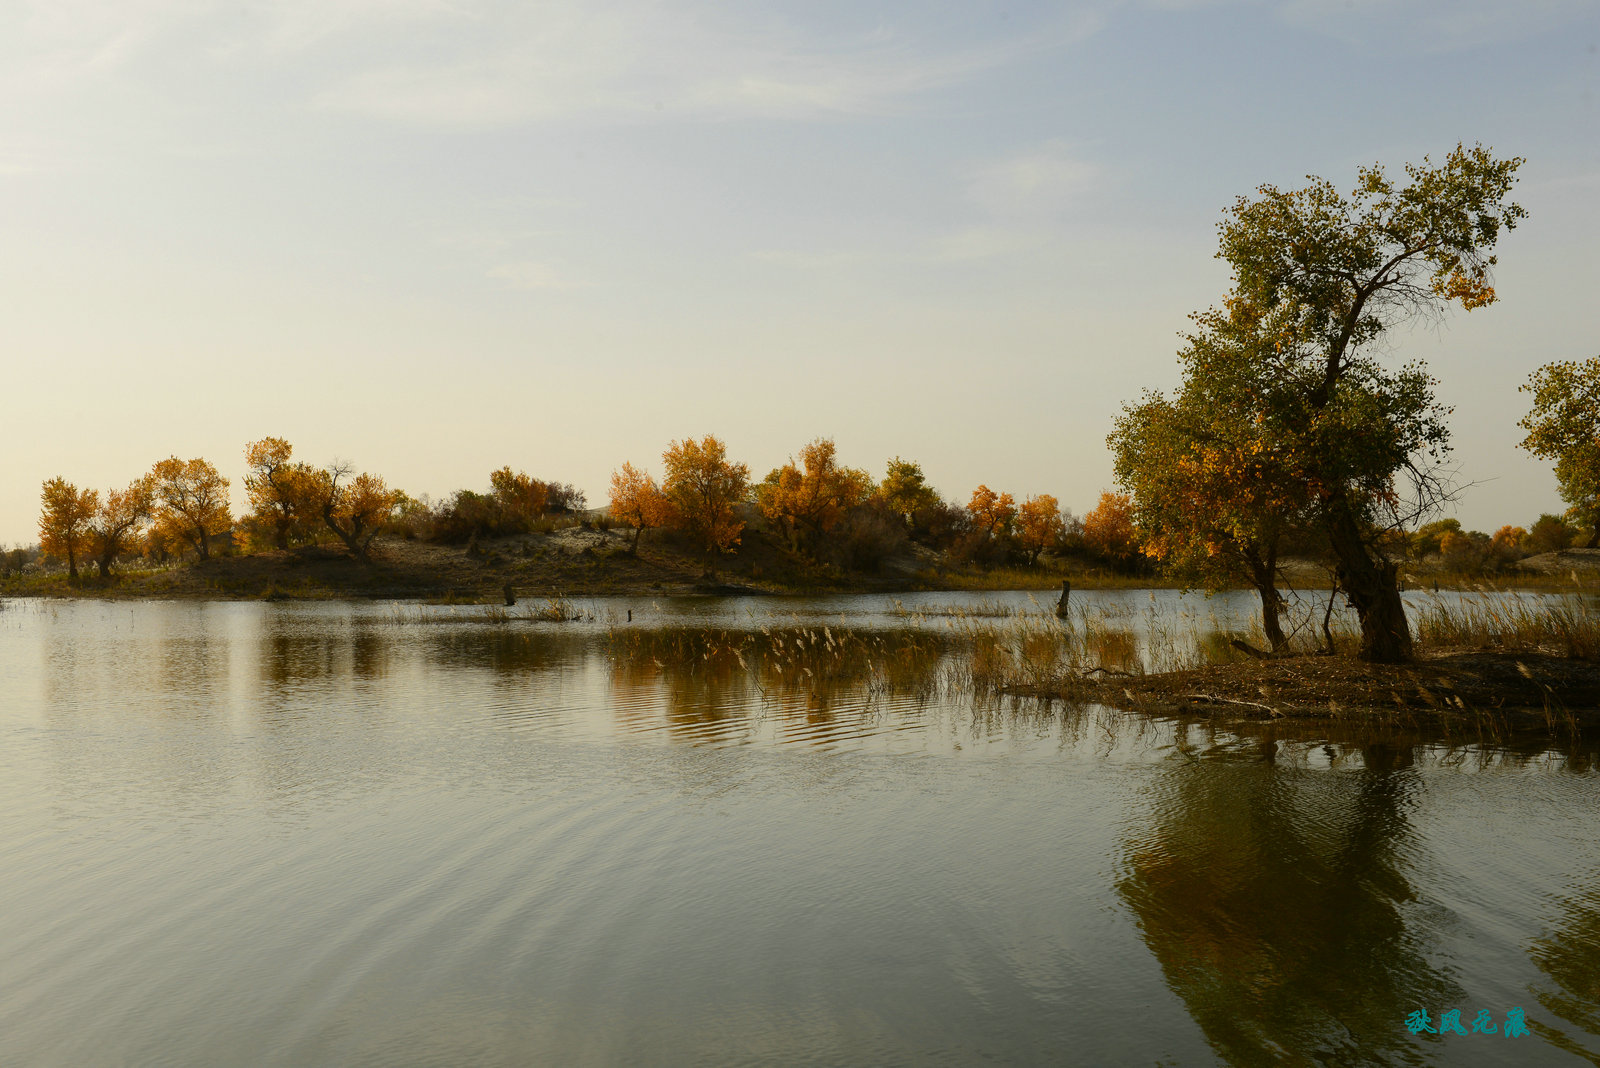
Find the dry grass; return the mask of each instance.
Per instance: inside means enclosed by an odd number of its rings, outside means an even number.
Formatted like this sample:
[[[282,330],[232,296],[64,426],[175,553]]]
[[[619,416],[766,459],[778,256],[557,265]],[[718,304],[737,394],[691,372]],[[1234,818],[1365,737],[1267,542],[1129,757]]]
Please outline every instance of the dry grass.
[[[614,627],[608,632],[609,654],[621,670],[647,674],[684,674],[725,679],[744,674],[763,687],[819,689],[837,686],[863,687],[871,691],[987,695],[1016,690],[1063,692],[1080,683],[1108,677],[1176,670],[1240,657],[1223,636],[1220,643],[1202,621],[1171,622],[1154,604],[1142,622],[1129,607],[1075,608],[1065,621],[1039,606],[1018,608],[991,604],[965,609],[942,605],[915,612],[902,608],[899,614],[909,625],[891,630],[800,626],[752,629]]]
[[[1438,592],[1479,590],[1487,587],[1503,591],[1550,592],[1558,593],[1600,590],[1600,582],[1592,573],[1588,576],[1581,572],[1540,573],[1529,571],[1508,571],[1489,576],[1480,573],[1450,572],[1408,571],[1403,574],[1403,584],[1406,589]]]
[[[1467,595],[1456,601],[1435,600],[1414,613],[1412,621],[1417,644],[1424,649],[1469,649],[1537,653],[1579,660],[1600,660],[1600,618],[1590,600],[1576,594],[1564,596],[1552,603],[1549,597],[1486,589],[1476,595]]]
[[[935,618],[977,619],[982,618],[1009,618],[1022,615],[1037,614],[1042,611],[1036,600],[1031,608],[1003,604],[991,601],[965,605],[959,604],[935,604],[906,607],[902,601],[895,599],[890,614],[900,618],[914,621]]]

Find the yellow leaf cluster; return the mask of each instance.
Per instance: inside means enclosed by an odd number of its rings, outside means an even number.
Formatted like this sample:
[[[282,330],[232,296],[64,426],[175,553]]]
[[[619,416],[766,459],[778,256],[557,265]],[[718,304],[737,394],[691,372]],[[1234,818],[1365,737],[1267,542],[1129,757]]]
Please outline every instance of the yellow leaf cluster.
[[[609,497],[609,510],[612,517],[631,527],[634,531],[633,548],[636,552],[641,534],[647,529],[673,525],[677,518],[675,508],[651,475],[626,461],[620,470],[612,473]]]
[[[745,463],[731,463],[726,459],[726,445],[713,435],[707,435],[698,442],[688,438],[671,442],[663,454],[665,473],[662,491],[673,507],[679,524],[702,542],[707,552],[728,552],[738,545],[745,524],[738,518],[737,506],[745,497],[749,479],[749,469]]]
[[[1010,493],[997,493],[981,483],[973,492],[967,505],[967,510],[976,529],[991,537],[1009,533],[1017,516],[1017,511],[1014,499]]]
[[[782,467],[774,470],[755,489],[757,503],[764,515],[779,526],[796,546],[803,541],[814,543],[825,533],[832,530],[851,509],[865,502],[876,490],[866,472],[839,466],[835,444],[831,439],[817,438],[801,450],[799,465],[792,459]]]

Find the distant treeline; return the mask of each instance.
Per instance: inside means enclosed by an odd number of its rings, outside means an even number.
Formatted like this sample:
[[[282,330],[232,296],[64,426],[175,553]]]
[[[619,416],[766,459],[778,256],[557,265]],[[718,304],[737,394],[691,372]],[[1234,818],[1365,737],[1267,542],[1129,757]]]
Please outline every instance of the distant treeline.
[[[979,484],[963,503],[945,498],[928,484],[919,463],[897,457],[888,461],[882,478],[839,464],[833,440],[818,439],[756,483],[744,463],[730,461],[720,438],[674,440],[662,454],[664,473],[660,480],[629,462],[613,474],[606,507],[590,514],[584,492],[569,483],[543,480],[506,466],[489,474],[487,490],[461,489],[438,501],[389,488],[384,479],[342,463],[318,467],[294,459],[291,443],[272,436],[246,445],[243,481],[251,511],[235,518],[229,505],[229,482],[209,460],[169,457],[125,487],[99,492],[54,477],[42,485],[38,548],[12,550],[0,562],[17,571],[40,557],[65,565],[72,580],[91,563],[105,579],[120,562],[160,564],[227,554],[285,550],[332,540],[363,560],[378,533],[448,544],[544,532],[573,521],[628,528],[635,553],[647,531],[667,530],[708,555],[735,553],[751,525],[806,558],[841,571],[872,571],[914,543],[945,554],[955,563],[979,566],[1036,565],[1044,554],[1080,556],[1090,564],[1129,574],[1144,569],[1128,496],[1108,493],[1081,519],[1047,493],[1022,500]]]

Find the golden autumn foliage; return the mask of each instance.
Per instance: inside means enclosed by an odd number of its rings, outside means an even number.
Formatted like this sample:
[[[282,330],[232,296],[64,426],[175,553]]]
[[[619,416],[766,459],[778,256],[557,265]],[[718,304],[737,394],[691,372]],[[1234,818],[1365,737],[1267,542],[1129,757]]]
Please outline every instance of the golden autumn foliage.
[[[686,530],[702,543],[707,552],[728,552],[738,545],[745,524],[737,516],[737,505],[746,497],[749,475],[748,465],[727,461],[725,444],[713,435],[707,435],[698,442],[688,439],[672,442],[663,454],[665,473],[662,490],[675,509],[677,525]]]
[[[1214,591],[1247,581],[1262,597],[1263,631],[1276,650],[1287,642],[1279,623],[1284,602],[1277,590],[1280,544],[1307,521],[1319,483],[1305,436],[1308,420],[1295,399],[1263,381],[1263,367],[1275,367],[1305,346],[1304,323],[1291,309],[1266,314],[1245,300],[1230,299],[1224,311],[1211,310],[1192,317],[1198,327],[1178,355],[1186,371],[1183,385],[1173,398],[1149,391],[1138,404],[1125,406],[1108,438],[1117,482],[1132,493],[1134,521],[1143,553],[1157,561],[1169,575]],[[1348,389],[1332,412],[1342,431],[1329,437],[1369,444],[1385,435],[1360,416],[1373,408]],[[1327,449],[1321,449],[1323,471],[1333,468]]]
[[[793,547],[816,548],[822,536],[836,527],[849,511],[869,499],[875,490],[870,477],[863,471],[842,467],[837,463],[835,443],[830,439],[818,438],[802,449],[798,466],[793,459],[780,468],[774,469],[756,489],[756,499],[762,513],[782,531]]]
[[[1017,536],[1022,547],[1029,555],[1029,564],[1036,564],[1041,553],[1057,544],[1067,531],[1058,500],[1052,495],[1045,494],[1028,498],[1020,507],[1017,514]]]
[[[1102,492],[1098,505],[1082,518],[1083,534],[1086,547],[1108,559],[1122,561],[1130,560],[1139,553],[1139,542],[1133,519],[1133,505],[1131,495],[1108,492]]]
[[[507,466],[490,473],[490,484],[500,515],[502,526],[525,529],[546,512],[551,488],[545,483],[522,472],[514,472]]]
[[[267,437],[246,446],[245,459],[248,471],[244,483],[252,511],[242,524],[253,548],[268,544],[280,549],[314,540],[321,518],[313,507],[318,471],[306,463],[291,462],[292,446],[283,438]]]
[[[78,578],[77,559],[87,551],[90,537],[89,528],[99,507],[98,491],[82,490],[58,477],[43,483],[41,494],[41,515],[39,523],[40,545],[43,551],[67,561],[70,581]]]
[[[156,464],[148,476],[155,499],[154,521],[163,541],[169,544],[182,543],[194,548],[200,560],[209,558],[210,537],[229,531],[232,523],[227,491],[229,484],[208,461],[198,458],[185,461],[173,456]]]
[[[1510,557],[1525,552],[1529,539],[1528,531],[1520,527],[1509,525],[1504,525],[1492,536],[1492,546],[1495,552],[1503,556]]]
[[[111,566],[117,558],[133,548],[143,527],[152,517],[155,504],[151,480],[147,476],[131,483],[123,490],[110,490],[89,524],[89,551],[95,561],[101,579],[109,578]]]
[[[1456,268],[1446,277],[1436,277],[1432,283],[1433,293],[1447,301],[1460,303],[1463,308],[1469,311],[1492,304],[1496,298],[1495,288],[1482,276],[1476,277]]]
[[[1017,514],[1015,503],[1011,494],[994,492],[981,483],[973,492],[967,506],[974,528],[990,538],[1010,533]]]
[[[352,465],[340,461],[317,473],[314,500],[325,526],[335,534],[358,559],[369,561],[368,545],[392,515],[400,496],[389,489],[381,477],[367,473],[355,474]]]
[[[1216,589],[1239,580],[1272,584],[1279,540],[1304,514],[1316,488],[1302,442],[1277,428],[1281,418],[1248,381],[1244,368],[1262,353],[1294,340],[1252,314],[1246,306],[1236,303],[1225,313],[1210,312],[1194,317],[1202,328],[1179,355],[1189,371],[1183,389],[1172,399],[1148,392],[1140,404],[1125,407],[1108,439],[1118,482],[1133,493],[1135,521],[1145,553],[1161,561],[1169,572]]]
[[[612,518],[634,529],[632,551],[637,552],[640,537],[645,529],[671,525],[675,519],[675,508],[652,477],[626,461],[620,470],[612,473],[609,497],[609,511]]]

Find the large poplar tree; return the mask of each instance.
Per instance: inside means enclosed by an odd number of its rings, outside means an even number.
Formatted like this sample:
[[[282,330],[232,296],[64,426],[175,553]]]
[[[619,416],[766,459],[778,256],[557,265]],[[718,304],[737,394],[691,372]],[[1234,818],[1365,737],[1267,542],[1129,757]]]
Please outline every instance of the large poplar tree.
[[[1446,444],[1444,413],[1432,400],[1432,380],[1417,362],[1393,371],[1383,361],[1390,330],[1423,319],[1436,319],[1454,302],[1469,310],[1493,303],[1492,271],[1497,238],[1526,215],[1508,199],[1521,158],[1495,159],[1484,146],[1458,146],[1440,163],[1407,164],[1405,182],[1391,177],[1379,166],[1359,168],[1355,190],[1345,197],[1328,181],[1312,177],[1304,188],[1287,191],[1268,185],[1237,201],[1220,225],[1220,256],[1235,270],[1229,313],[1272,324],[1280,347],[1260,348],[1245,376],[1284,413],[1278,425],[1302,467],[1314,514],[1335,556],[1338,580],[1361,619],[1363,659],[1391,662],[1410,658],[1411,638],[1398,588],[1398,571],[1379,543],[1383,529],[1411,521],[1447,498],[1436,464]]]

